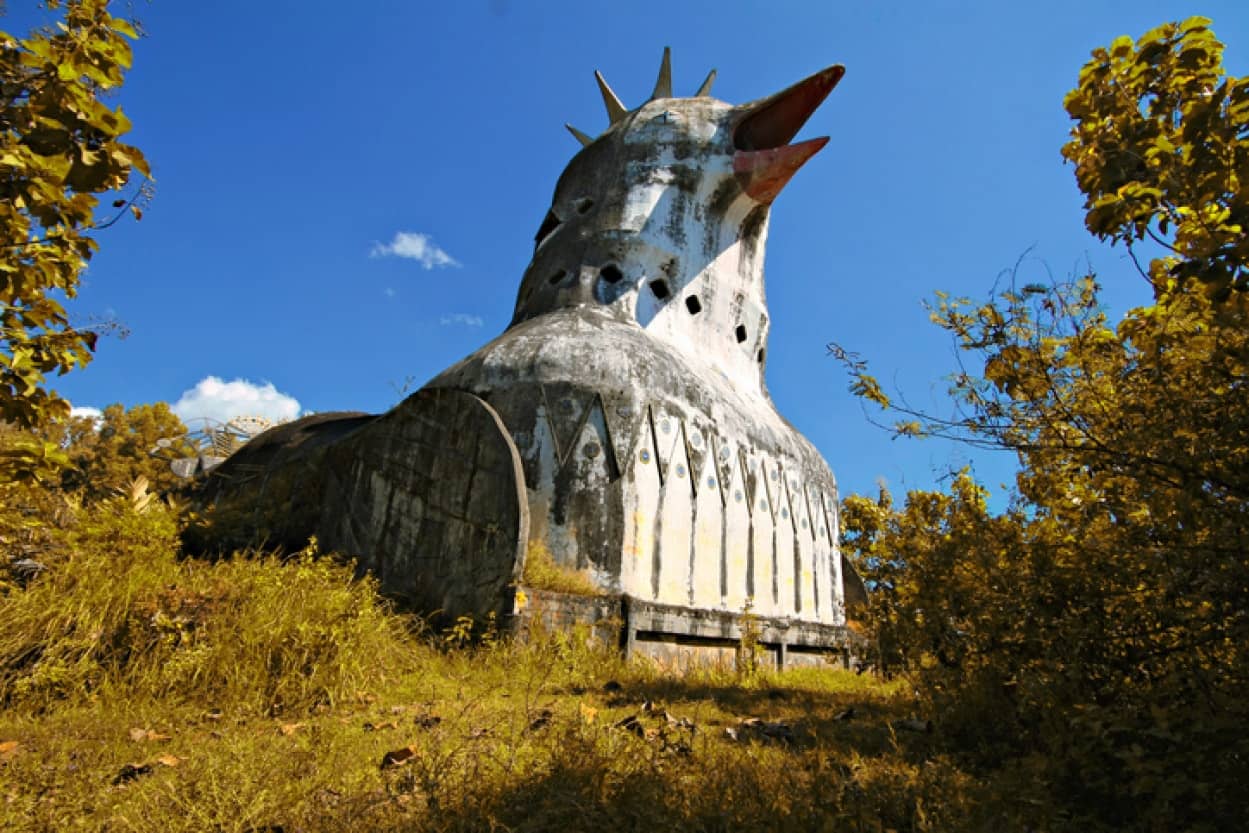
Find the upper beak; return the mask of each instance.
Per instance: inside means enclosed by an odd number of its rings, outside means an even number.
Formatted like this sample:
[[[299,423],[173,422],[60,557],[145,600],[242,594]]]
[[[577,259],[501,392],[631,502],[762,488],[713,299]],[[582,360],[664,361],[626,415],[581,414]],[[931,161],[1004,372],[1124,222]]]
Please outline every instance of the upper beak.
[[[742,113],[734,129],[734,171],[745,192],[760,203],[770,204],[797,170],[829,141],[824,137],[791,145],[787,144],[824,100],[844,74],[844,66],[833,65],[772,96],[740,107]]]

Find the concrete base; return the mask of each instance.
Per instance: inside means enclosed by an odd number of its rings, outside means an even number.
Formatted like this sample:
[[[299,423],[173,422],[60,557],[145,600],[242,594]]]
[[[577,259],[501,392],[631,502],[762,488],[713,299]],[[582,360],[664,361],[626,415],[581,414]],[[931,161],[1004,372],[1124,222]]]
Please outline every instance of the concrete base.
[[[568,631],[583,627],[595,641],[620,646],[626,656],[646,656],[676,671],[699,667],[735,668],[741,660],[744,638],[755,643],[763,667],[784,668],[831,665],[849,669],[863,639],[846,627],[668,605],[639,600],[626,595],[580,596],[522,587],[518,591],[518,601],[511,625],[517,633]]]

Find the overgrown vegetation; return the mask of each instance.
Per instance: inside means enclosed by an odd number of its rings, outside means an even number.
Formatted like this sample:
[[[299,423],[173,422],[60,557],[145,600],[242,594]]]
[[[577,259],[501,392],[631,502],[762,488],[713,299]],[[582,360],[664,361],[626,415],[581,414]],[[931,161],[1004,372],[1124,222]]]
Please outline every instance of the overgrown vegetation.
[[[36,31],[23,39],[0,31],[0,238],[0,421],[28,429],[69,417],[69,403],[46,387],[46,376],[84,366],[91,360],[100,328],[72,324],[61,299],[75,297],[83,271],[98,246],[94,234],[129,213],[138,218],[149,191],[133,181],[151,174],[140,150],[121,141],[131,126],[120,107],[108,107],[103,98],[121,85],[132,56],[128,40],[138,36],[129,21],[109,14],[109,0],[46,0],[47,8],[62,12],[57,27]],[[56,445],[23,438],[0,449],[0,477],[5,481],[45,477],[61,462]],[[96,216],[100,195],[118,194],[107,217]]]
[[[806,830],[889,831],[1234,830],[1244,826],[1243,778],[1249,771],[1249,603],[1249,235],[1249,79],[1227,78],[1208,22],[1196,18],[1097,50],[1066,105],[1076,124],[1065,152],[1087,197],[1089,230],[1133,250],[1151,240],[1163,253],[1141,269],[1153,297],[1111,326],[1092,275],[1053,285],[1016,272],[1008,289],[985,303],[939,297],[932,317],[953,334],[969,367],[952,378],[961,411],[949,420],[904,412],[899,433],[952,436],[1017,453],[1022,471],[1007,511],[990,513],[984,489],[964,472],[945,491],[846,499],[844,540],[875,589],[867,616],[879,662],[894,682],[826,668],[778,673],[759,667],[749,615],[740,672],[711,669],[676,678],[573,633],[533,634],[522,644],[463,617],[441,635],[396,612],[333,557],[244,553],[213,561],[186,559],[177,544],[184,508],[154,492],[168,473],[147,451],[177,426],[165,407],[108,410],[102,426],[66,421],[63,403],[42,389],[43,374],[85,362],[91,346],[43,292],[71,293],[89,247],[95,194],[123,183],[142,160],[116,141],[125,124],[93,96],[120,81],[129,33],[98,1],[67,3],[67,32],[19,41],[5,34],[5,160],[19,191],[6,222],[20,233],[5,266],[3,412],[0,458],[0,542],[9,560],[0,576],[0,828],[7,830]],[[531,550],[524,583],[559,592],[596,593],[591,579]],[[57,96],[82,98],[81,118],[101,122],[109,161],[95,158]],[[893,404],[862,365],[850,359],[858,392],[886,406]],[[104,53],[58,70],[56,57],[77,42]]]
[[[588,570],[577,570],[557,563],[547,547],[541,542],[531,542],[527,548],[522,580],[524,585],[535,589],[586,596],[602,595]]]
[[[1161,253],[1141,269],[1153,296],[1111,325],[1092,275],[1057,284],[1031,280],[1016,268],[1005,291],[984,303],[938,296],[932,319],[951,333],[962,354],[950,389],[961,410],[947,419],[895,407],[860,362],[846,355],[860,394],[903,413],[899,434],[945,436],[1016,453],[1021,468],[1008,510],[990,514],[984,490],[963,472],[946,493],[912,492],[899,508],[884,491],[877,501],[854,496],[845,502],[846,541],[876,591],[869,612],[883,661],[906,670],[958,760],[981,769],[1017,768],[1054,802],[1066,802],[1065,824],[1087,830],[1226,830],[1244,825],[1243,779],[1249,772],[1249,698],[1249,330],[1249,79],[1224,75],[1219,44],[1204,19],[1194,18],[1097,50],[1065,104],[1076,125],[1064,151],[1087,198],[1087,227],[1099,237],[1127,245],[1136,263],[1144,243]]]
[[[406,651],[398,618],[388,615],[369,582],[353,582],[351,568],[316,556],[314,546],[282,563],[274,558],[242,556],[214,563],[177,560],[176,528],[168,510],[155,501],[140,515],[121,498],[88,509],[67,538],[65,556],[51,561],[44,574],[23,589],[10,591],[0,611],[0,705],[43,712],[56,705],[102,699],[133,702],[140,698],[174,704],[189,699],[253,713],[280,713],[350,700],[357,691],[402,670]]]
[[[284,560],[247,555],[213,563],[178,558],[175,512],[147,492],[137,491],[79,509],[53,534],[45,571],[0,589],[0,826],[7,830],[81,829],[138,830],[519,830],[584,829],[800,830],[955,829],[980,813],[1016,812],[978,802],[984,785],[936,753],[931,736],[890,728],[913,712],[907,689],[832,669],[777,674],[760,670],[743,683],[730,669],[668,677],[646,662],[626,663],[615,649],[595,645],[581,633],[533,634],[525,645],[494,636],[473,648],[465,626],[433,636],[377,599],[372,583],[352,581],[350,568],[306,552]]]

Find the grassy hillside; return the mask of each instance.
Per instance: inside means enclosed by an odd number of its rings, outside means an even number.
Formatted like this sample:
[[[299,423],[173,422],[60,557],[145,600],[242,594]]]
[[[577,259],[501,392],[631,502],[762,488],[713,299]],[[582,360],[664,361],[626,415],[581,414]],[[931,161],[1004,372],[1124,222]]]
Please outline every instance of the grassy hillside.
[[[13,576],[0,592],[0,830],[324,831],[335,830],[940,830],[1014,828],[1038,814],[1026,791],[1004,787],[1002,773],[970,775],[940,751],[940,734],[921,731],[908,687],[834,669],[742,676],[730,669],[675,676],[647,662],[625,663],[617,652],[589,644],[580,634],[531,634],[524,644],[490,634],[469,646],[465,627],[436,635],[388,609],[368,582],[353,582],[350,568],[306,553],[284,560],[254,555],[211,563],[179,558],[174,514],[156,502],[116,499],[78,513],[77,520],[45,542],[38,576]]]

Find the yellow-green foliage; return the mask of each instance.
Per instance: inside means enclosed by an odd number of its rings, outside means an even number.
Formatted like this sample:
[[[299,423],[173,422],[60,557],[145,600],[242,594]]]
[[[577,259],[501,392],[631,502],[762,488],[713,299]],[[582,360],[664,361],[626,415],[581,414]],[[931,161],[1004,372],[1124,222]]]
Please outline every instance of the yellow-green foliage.
[[[985,302],[939,295],[931,314],[962,352],[949,391],[959,405],[954,417],[925,415],[900,403],[898,433],[945,436],[1014,452],[1020,465],[1010,507],[1003,513],[989,512],[985,491],[964,472],[943,492],[911,492],[899,509],[888,499],[849,498],[843,514],[846,544],[878,591],[868,611],[882,656],[907,667],[950,749],[986,768],[1009,765],[1067,802],[1071,826],[1086,830],[1219,830],[1245,827],[1244,777],[1249,770],[1249,619],[1246,615],[1249,562],[1249,194],[1249,78],[1227,76],[1208,20],[1192,18],[1096,49],[1065,104],[1074,124],[1063,154],[1075,167],[1090,232],[1130,248],[1147,238],[1161,245],[1147,266],[1137,251],[1132,261],[1149,284],[1135,307],[1111,319],[1094,276],[1030,282],[1016,270],[1007,287]],[[890,404],[857,360],[845,354],[862,396]],[[1118,278],[1143,287],[1136,274]]]
[[[588,596],[600,595],[602,591],[598,588],[587,570],[577,570],[558,564],[546,546],[540,542],[531,542],[528,547],[523,572],[523,584],[534,589]]]
[[[743,681],[730,669],[710,669],[671,677],[646,660],[632,662],[579,630],[532,634],[523,644],[498,635],[487,621],[482,641],[467,638],[477,628],[464,619],[444,637],[428,638],[377,600],[374,583],[352,581],[350,569],[307,551],[287,560],[239,557],[214,563],[178,558],[176,519],[167,505],[137,490],[86,508],[51,531],[45,574],[4,586],[0,614],[0,829],[389,831],[564,830],[950,830],[1011,829],[1057,816],[1030,785],[1008,781],[995,799],[996,775],[973,777],[942,752],[938,736],[892,728],[916,707],[908,687],[832,669],[756,673]]]
[[[99,330],[73,325],[62,301],[75,296],[83,273],[97,248],[95,232],[114,223],[128,207],[138,219],[145,192],[135,183],[150,170],[140,150],[121,141],[132,125],[119,106],[106,100],[121,86],[132,57],[129,41],[138,35],[129,20],[109,14],[108,0],[70,0],[45,4],[55,11],[57,27],[40,27],[24,38],[0,31],[0,84],[6,92],[0,99],[0,155],[4,160],[4,197],[0,204],[0,271],[5,277],[0,284],[0,421],[30,428],[51,419],[69,417],[70,404],[45,386],[46,376],[84,366],[91,360]],[[47,447],[6,448],[0,454],[0,480],[39,474],[50,452]],[[95,214],[102,195],[110,199],[123,189],[128,189],[111,212]]]
[[[163,504],[150,502],[141,514],[129,500],[114,499],[85,510],[77,526],[66,535],[62,556],[48,559],[48,570],[24,589],[10,588],[0,607],[0,703],[25,711],[50,708],[56,701],[94,699],[192,701],[211,706],[233,706],[267,712],[290,711],[342,700],[401,666],[409,650],[401,640],[401,621],[385,611],[370,582],[353,582],[351,569],[316,555],[313,546],[286,563],[271,557],[238,557],[213,563],[178,559],[176,520]]]
[[[888,724],[908,711],[904,690],[833,669],[763,675],[743,686],[728,672],[662,677],[647,663],[625,664],[616,656],[565,640],[448,651],[416,645],[413,669],[329,708],[294,717],[271,717],[228,707],[219,711],[172,701],[61,704],[36,720],[0,711],[0,743],[9,742],[0,794],[0,826],[7,830],[75,829],[200,831],[207,830],[402,831],[697,830],[776,831],[976,830],[990,817],[978,802],[984,785],[946,759],[934,755],[929,735],[896,735]],[[752,735],[741,722],[753,717],[788,728],[789,740]],[[383,765],[387,755],[407,758],[397,765]],[[853,719],[837,719],[853,707]]]

